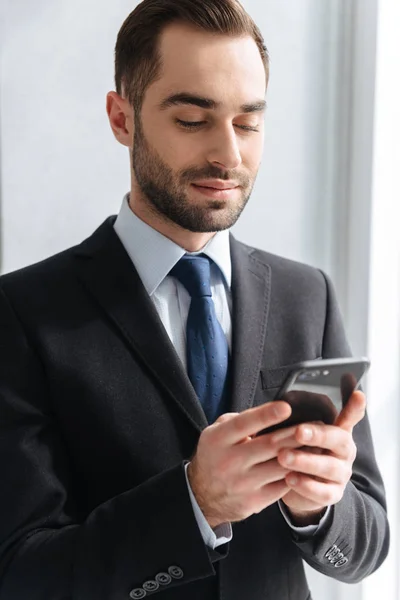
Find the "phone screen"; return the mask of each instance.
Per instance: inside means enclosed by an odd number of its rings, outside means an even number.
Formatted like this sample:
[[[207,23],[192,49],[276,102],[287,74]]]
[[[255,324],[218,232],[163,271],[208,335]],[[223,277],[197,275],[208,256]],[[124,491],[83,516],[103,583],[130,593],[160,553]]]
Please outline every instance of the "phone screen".
[[[363,375],[367,369],[369,363],[362,361],[354,361],[351,365],[345,364],[333,364],[322,361],[320,365],[316,364],[304,366],[293,372],[277,395],[275,399],[286,401],[292,408],[292,415],[284,422],[262,431],[259,435],[271,432],[275,430],[304,422],[321,421],[327,424],[333,424],[352,394],[356,390]]]
[[[287,391],[282,394],[282,400],[288,392],[293,397],[295,392],[306,392],[311,396],[310,401],[326,404],[332,404],[337,413],[341,411],[344,406],[353,392],[357,388],[358,382],[356,376],[352,373],[339,373],[335,370],[326,369],[324,370],[312,369],[314,370],[305,370],[297,374],[295,380],[289,384]],[[304,400],[306,394],[298,394]]]

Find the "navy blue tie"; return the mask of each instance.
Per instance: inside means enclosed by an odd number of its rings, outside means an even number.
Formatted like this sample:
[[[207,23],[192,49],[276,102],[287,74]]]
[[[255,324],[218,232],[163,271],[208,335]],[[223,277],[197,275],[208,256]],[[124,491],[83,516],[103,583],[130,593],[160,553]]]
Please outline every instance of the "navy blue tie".
[[[212,424],[224,410],[228,381],[229,351],[226,337],[217,318],[211,292],[210,281],[210,261],[205,255],[190,256],[186,254],[169,273],[179,280],[191,296],[191,301],[187,323],[187,365],[189,377],[202,405],[209,423]]]

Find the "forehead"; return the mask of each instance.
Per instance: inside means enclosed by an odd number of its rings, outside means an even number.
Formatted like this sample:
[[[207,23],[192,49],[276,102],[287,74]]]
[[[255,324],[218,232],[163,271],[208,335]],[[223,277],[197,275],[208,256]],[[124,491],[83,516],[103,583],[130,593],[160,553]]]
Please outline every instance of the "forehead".
[[[264,98],[266,90],[266,75],[264,65],[256,42],[249,36],[239,38],[205,32],[184,24],[176,23],[166,28],[160,38],[160,51],[162,59],[162,77],[149,88],[149,95],[158,99],[179,90],[189,90],[203,96],[217,99],[222,105],[229,104],[241,105],[258,98]]]

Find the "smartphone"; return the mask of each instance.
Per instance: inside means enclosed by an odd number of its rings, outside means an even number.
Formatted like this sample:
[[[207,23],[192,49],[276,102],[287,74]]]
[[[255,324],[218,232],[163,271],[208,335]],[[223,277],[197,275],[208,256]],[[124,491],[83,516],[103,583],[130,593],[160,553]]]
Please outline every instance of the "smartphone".
[[[323,359],[303,362],[295,365],[274,400],[283,400],[290,404],[292,411],[291,416],[284,422],[259,432],[259,436],[276,430],[305,422],[321,421],[327,424],[333,424],[342,409],[352,394],[359,386],[362,378],[368,370],[370,365],[369,358],[356,358]]]

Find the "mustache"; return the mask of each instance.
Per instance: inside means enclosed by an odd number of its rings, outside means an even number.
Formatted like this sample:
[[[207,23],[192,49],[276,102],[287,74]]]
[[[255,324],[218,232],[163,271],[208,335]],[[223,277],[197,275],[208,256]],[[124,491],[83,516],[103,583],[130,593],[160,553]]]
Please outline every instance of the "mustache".
[[[209,165],[208,167],[202,169],[194,168],[190,168],[183,171],[182,172],[180,177],[183,182],[188,183],[194,180],[219,179],[223,181],[237,181],[239,185],[246,187],[251,183],[251,179],[243,174],[226,171],[224,171],[213,165]]]

